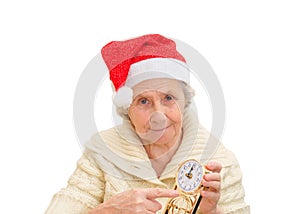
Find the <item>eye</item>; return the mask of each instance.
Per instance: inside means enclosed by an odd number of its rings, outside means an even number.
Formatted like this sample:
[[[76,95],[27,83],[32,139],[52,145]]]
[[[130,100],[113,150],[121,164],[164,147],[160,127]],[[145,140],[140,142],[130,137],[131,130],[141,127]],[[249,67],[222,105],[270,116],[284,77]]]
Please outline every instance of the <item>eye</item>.
[[[174,104],[176,99],[171,95],[165,95],[163,103],[164,102],[166,104],[171,105],[169,104]]]
[[[172,99],[174,98],[170,95],[166,95],[165,99],[168,101],[174,100]]]
[[[149,103],[149,101],[147,99],[143,98],[139,100],[139,104],[145,105]]]

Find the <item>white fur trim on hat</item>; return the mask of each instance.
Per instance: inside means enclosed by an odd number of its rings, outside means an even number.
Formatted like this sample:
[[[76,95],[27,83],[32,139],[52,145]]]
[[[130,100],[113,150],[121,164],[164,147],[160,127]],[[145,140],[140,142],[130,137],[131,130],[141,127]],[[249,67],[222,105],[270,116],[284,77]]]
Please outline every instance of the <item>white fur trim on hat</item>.
[[[129,108],[129,107],[132,102],[133,97],[133,93],[132,89],[126,86],[122,86],[122,87],[118,89],[118,90],[115,94],[113,100],[114,105],[118,107]]]
[[[145,80],[159,78],[167,78],[180,80],[185,82],[189,84],[190,80],[190,69],[187,64],[179,60],[171,58],[151,58],[146,60],[145,60],[132,64],[129,70],[125,85],[129,87],[132,87],[137,84]]]

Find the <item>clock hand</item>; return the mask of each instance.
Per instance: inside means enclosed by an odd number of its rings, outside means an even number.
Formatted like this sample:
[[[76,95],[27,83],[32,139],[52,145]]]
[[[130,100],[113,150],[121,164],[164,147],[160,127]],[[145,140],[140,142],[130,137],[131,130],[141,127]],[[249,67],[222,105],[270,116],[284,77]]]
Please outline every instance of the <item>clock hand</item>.
[[[190,170],[186,175],[190,180],[192,178],[192,174],[191,173],[193,170],[193,165]]]

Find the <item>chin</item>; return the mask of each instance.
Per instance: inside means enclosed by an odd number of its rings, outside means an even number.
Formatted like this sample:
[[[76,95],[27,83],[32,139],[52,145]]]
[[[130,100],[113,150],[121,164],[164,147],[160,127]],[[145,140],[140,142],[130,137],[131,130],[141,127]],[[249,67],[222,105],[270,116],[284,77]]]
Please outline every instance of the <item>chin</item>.
[[[166,135],[166,133],[162,136],[155,142],[154,143],[158,145],[166,145],[170,143],[176,142],[178,137],[174,135],[174,134],[170,136],[170,134]]]

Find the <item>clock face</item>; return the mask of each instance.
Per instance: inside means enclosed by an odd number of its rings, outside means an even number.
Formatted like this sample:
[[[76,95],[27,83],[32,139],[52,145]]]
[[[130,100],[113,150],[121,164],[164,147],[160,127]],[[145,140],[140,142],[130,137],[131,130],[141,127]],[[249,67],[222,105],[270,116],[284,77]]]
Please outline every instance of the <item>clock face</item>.
[[[199,162],[195,160],[188,160],[181,165],[178,171],[177,178],[177,184],[179,188],[183,191],[187,193],[191,193],[196,190],[201,186],[201,182],[203,174],[203,168]]]

